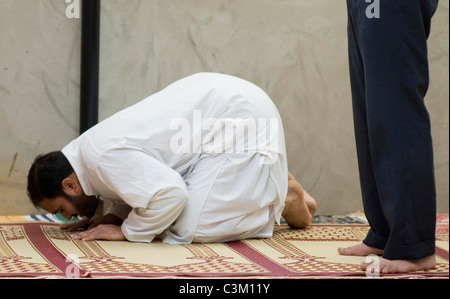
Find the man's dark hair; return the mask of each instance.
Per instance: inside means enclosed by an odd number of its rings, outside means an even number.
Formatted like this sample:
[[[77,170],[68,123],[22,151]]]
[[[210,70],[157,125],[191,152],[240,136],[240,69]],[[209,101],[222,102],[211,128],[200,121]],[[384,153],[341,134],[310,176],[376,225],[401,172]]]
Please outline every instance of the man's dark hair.
[[[60,196],[67,197],[62,188],[62,181],[74,171],[68,160],[60,150],[43,155],[37,156],[32,165],[29,171],[28,177],[27,190],[28,195],[33,204],[38,207],[41,201],[45,199],[53,199]]]

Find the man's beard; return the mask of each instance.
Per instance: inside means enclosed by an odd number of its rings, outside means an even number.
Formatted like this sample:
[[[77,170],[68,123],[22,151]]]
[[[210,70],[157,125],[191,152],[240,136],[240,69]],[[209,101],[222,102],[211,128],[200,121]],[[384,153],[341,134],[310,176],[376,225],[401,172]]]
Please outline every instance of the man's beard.
[[[99,202],[99,199],[95,196],[90,196],[82,195],[75,197],[70,196],[66,194],[66,199],[70,201],[74,206],[79,216],[86,217],[90,218],[94,216]]]

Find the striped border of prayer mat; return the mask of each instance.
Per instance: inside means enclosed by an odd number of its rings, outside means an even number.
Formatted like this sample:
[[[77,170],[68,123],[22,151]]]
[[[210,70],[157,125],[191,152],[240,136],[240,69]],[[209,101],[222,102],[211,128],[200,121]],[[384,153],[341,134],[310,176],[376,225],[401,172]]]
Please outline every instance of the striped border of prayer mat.
[[[180,277],[289,278],[363,278],[372,277],[360,269],[359,264],[366,258],[358,257],[340,256],[337,252],[338,247],[350,246],[361,242],[369,229],[366,223],[348,223],[344,224],[316,223],[305,229],[292,229],[285,225],[275,227],[273,239],[251,239],[226,243],[170,245],[156,241],[150,244],[126,242],[98,241],[86,242],[72,239],[69,233],[59,230],[57,220],[51,221],[38,221],[20,222],[14,221],[0,222],[0,277],[96,277],[103,278],[156,277]],[[412,273],[380,276],[383,278],[449,278],[449,261],[448,214],[438,216],[437,240],[436,245],[437,267],[429,271],[420,271]]]

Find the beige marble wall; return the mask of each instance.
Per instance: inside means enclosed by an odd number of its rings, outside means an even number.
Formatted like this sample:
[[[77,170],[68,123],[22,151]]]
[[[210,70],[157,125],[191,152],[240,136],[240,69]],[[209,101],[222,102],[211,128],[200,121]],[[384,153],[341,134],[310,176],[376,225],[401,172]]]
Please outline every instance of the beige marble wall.
[[[221,72],[242,77],[259,85],[274,99],[284,120],[290,169],[319,202],[319,213],[339,214],[361,209],[361,202],[353,132],[347,58],[345,0],[102,0],[100,115],[102,119],[160,89],[177,79],[199,71]],[[59,149],[77,135],[78,129],[80,19],[68,19],[65,14],[67,5],[64,0],[2,0],[0,7],[0,215],[30,213],[36,212],[26,197],[26,175],[31,162],[37,154]],[[449,90],[448,1],[442,1],[434,20],[430,41],[431,85],[427,100],[433,123],[439,208],[440,212],[448,212],[449,182]]]

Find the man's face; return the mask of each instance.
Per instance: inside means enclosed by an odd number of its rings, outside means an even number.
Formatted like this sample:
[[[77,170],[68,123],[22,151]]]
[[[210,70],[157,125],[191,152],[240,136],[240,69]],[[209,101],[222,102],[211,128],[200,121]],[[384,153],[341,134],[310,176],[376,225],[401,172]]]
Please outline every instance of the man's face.
[[[53,199],[44,199],[40,204],[41,208],[45,210],[50,213],[58,213],[62,215],[65,219],[70,220],[74,216],[90,217],[94,216],[98,203],[98,198],[91,196],[81,195],[77,197],[73,197],[66,195],[66,197],[57,197]]]

